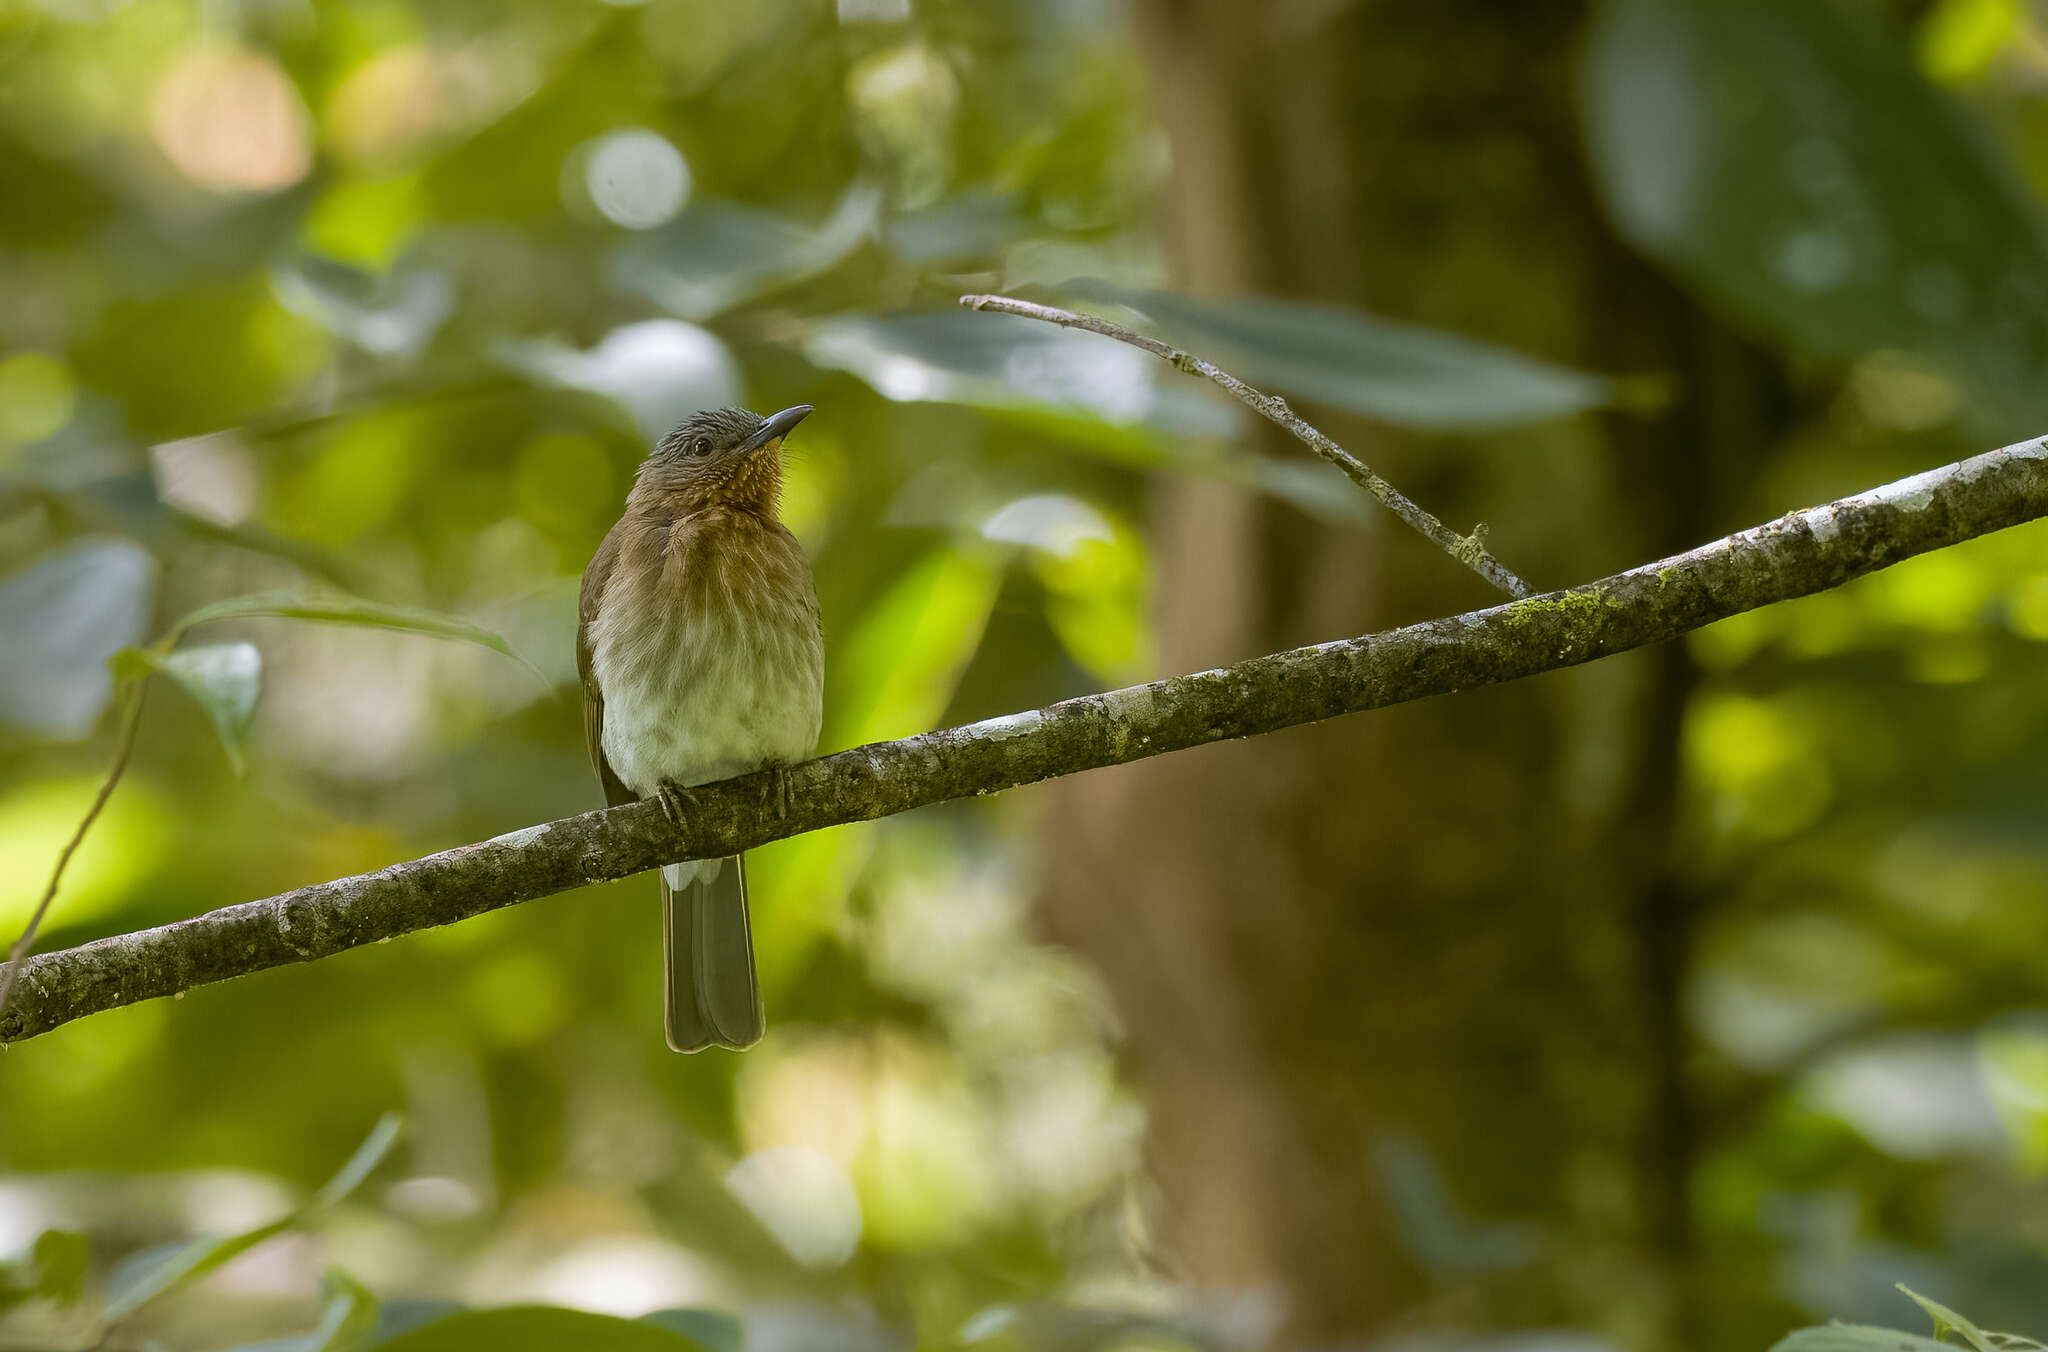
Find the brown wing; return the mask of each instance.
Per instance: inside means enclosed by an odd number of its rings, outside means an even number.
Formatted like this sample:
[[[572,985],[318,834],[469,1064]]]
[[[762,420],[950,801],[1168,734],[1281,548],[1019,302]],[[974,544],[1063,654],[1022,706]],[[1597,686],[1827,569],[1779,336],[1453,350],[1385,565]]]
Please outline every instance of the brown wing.
[[[608,806],[637,800],[637,796],[621,782],[606,760],[602,745],[604,706],[602,691],[595,675],[590,628],[597,615],[619,552],[619,532],[616,526],[601,543],[583,577],[579,602],[579,620],[577,634],[577,660],[582,689],[587,750],[601,780]]]

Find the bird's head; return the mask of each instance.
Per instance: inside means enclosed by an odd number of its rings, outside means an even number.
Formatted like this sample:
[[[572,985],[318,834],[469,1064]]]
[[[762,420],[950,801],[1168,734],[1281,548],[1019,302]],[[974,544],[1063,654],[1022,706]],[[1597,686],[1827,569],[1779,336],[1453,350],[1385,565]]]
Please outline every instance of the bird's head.
[[[694,506],[721,504],[751,509],[773,517],[781,489],[781,446],[785,435],[813,410],[810,405],[796,405],[765,418],[748,410],[730,407],[695,412],[660,439],[640,470],[641,484],[681,497]]]

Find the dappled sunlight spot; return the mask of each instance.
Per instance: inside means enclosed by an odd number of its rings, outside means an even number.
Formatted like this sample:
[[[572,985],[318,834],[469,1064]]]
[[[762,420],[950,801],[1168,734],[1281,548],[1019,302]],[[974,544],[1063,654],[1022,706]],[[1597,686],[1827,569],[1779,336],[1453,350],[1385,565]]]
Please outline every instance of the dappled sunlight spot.
[[[934,1049],[886,1034],[877,1044],[870,1144],[857,1165],[856,1185],[873,1239],[885,1247],[907,1250],[934,1248],[963,1240],[986,1220],[1000,1195],[1000,1155],[990,1137],[990,1124],[978,1107],[958,1068]]]
[[[776,1146],[747,1155],[726,1173],[725,1185],[799,1264],[815,1269],[841,1266],[856,1253],[862,1231],[861,1207],[844,1167],[824,1154],[802,1146]]]
[[[899,354],[884,354],[874,361],[868,372],[872,384],[884,397],[901,402],[946,399],[954,384],[945,373],[914,358]]]
[[[437,1254],[422,1230],[424,1225],[471,1219],[473,1213],[460,1216],[377,1211],[367,1206],[346,1206],[326,1215],[319,1225],[320,1261],[323,1268],[338,1267],[376,1291],[419,1291],[423,1274],[434,1270]]]
[[[70,370],[61,358],[40,351],[19,352],[0,361],[0,453],[42,440],[62,429],[71,419],[77,400],[77,387]]]
[[[1969,554],[1952,550],[1921,555],[1868,578],[1856,592],[1873,617],[1905,627],[1938,632],[1957,632],[1981,627],[1992,591],[1992,579],[1981,561]]]
[[[752,1153],[782,1147],[801,1147],[845,1169],[851,1167],[868,1138],[868,1047],[858,1040],[789,1029],[744,1060],[738,1072],[736,1117],[741,1142]]]
[[[754,894],[756,955],[761,982],[771,1007],[801,974],[825,937],[843,934],[848,923],[847,900],[853,882],[874,849],[875,833],[852,828],[840,828],[808,833],[747,852],[749,887]]]
[[[1690,1021],[1704,1039],[1738,1065],[1762,1073],[1788,1064],[1817,1039],[1852,1022],[1858,1015],[1857,1006],[1815,997],[1814,993],[1782,989],[1731,963],[1709,964],[1688,983],[1687,1005]]]
[[[1781,617],[1785,650],[1796,657],[1808,660],[1824,658],[1849,650],[1866,631],[1867,626],[1855,600],[1838,592],[1824,592],[1786,606]]]
[[[270,278],[278,303],[326,332],[345,338],[365,351],[384,357],[416,356],[450,316],[454,302],[454,282],[446,271],[411,267],[371,283],[363,275],[321,260],[310,259],[274,269]]]
[[[945,710],[961,674],[979,646],[1002,578],[983,545],[975,553],[941,547],[910,567],[869,608],[852,634],[838,648],[828,674],[826,745],[854,746],[929,730]]]
[[[1816,821],[1834,798],[1834,776],[1814,740],[1813,731],[1795,711],[1770,701],[1731,694],[1714,694],[1697,699],[1685,722],[1684,736],[1685,760],[1692,774],[1711,796],[1714,822],[1720,832],[1775,839],[1798,833]]]
[[[422,45],[402,45],[377,53],[344,76],[327,103],[324,132],[339,153],[352,160],[383,160],[406,153],[428,137],[444,115],[442,93],[447,79],[435,55]]]
[[[1970,1039],[1960,1036],[1916,1032],[1835,1056],[1805,1077],[1805,1095],[1814,1105],[1840,1118],[1881,1151],[1896,1158],[1921,1160],[2000,1150],[2007,1144],[2003,1127],[1988,1095]]]
[[[1150,620],[1150,559],[1143,536],[1127,523],[1104,516],[1105,536],[1075,540],[1067,553],[1047,551],[1033,555],[1032,568],[1047,591],[1046,618],[1070,657],[1104,684],[1119,685],[1142,679],[1153,666],[1154,637]]]
[[[1137,1166],[1145,1118],[1137,1101],[1117,1083],[1114,1068],[1105,1054],[1090,1050],[1034,1056],[1017,1060],[1008,1067],[1002,1127],[1007,1157],[1012,1161],[1022,1198],[1056,1216],[1089,1202],[1117,1177]]]
[[[1065,558],[1075,555],[1087,540],[1108,544],[1113,538],[1112,528],[1101,513],[1088,504],[1068,495],[1048,494],[1020,498],[1007,503],[985,519],[980,528],[984,539],[1031,546]]]
[[[398,1214],[426,1224],[443,1224],[467,1219],[480,1213],[485,1201],[475,1186],[461,1179],[432,1176],[421,1176],[402,1180],[386,1188],[383,1204]]]
[[[1171,414],[1177,424],[1186,423],[1187,403],[1168,404],[1154,384],[1156,362],[1146,354],[1013,316],[939,312],[884,318],[844,315],[817,322],[803,339],[805,355],[816,365],[852,373],[887,398],[898,402],[945,401],[999,408],[1052,408],[1081,411],[1114,425],[1133,425],[1151,416]],[[1213,402],[1201,396],[1188,396],[1194,408],[1210,411]],[[1203,431],[1219,430],[1212,413],[1205,411]]]
[[[396,519],[426,465],[428,426],[422,417],[401,409],[354,418],[325,438],[316,459],[283,489],[279,506],[284,524],[294,536],[328,545],[346,545]]]
[[[270,1222],[287,1213],[297,1199],[290,1188],[272,1176],[239,1170],[206,1170],[180,1176],[180,1209],[183,1228],[195,1233],[229,1234],[242,1232]]]
[[[320,1241],[311,1235],[287,1232],[234,1257],[203,1280],[214,1293],[245,1299],[286,1299],[310,1296],[317,1290],[323,1257]]]
[[[694,410],[738,403],[743,385],[738,365],[723,342],[708,330],[674,319],[653,319],[615,327],[594,348],[581,351],[550,341],[507,342],[502,353],[525,370],[559,383],[608,396],[630,411],[648,441],[659,437]]]
[[[572,162],[581,162],[580,184],[592,207],[613,223],[632,230],[648,230],[676,217],[690,194],[691,174],[678,148],[657,132],[643,128],[627,128],[606,133],[572,154]]]
[[[1021,346],[1006,356],[1001,373],[1008,384],[1028,397],[1051,404],[1074,402],[1115,423],[1140,422],[1153,407],[1152,369],[1150,355],[1132,348],[1102,344],[1087,349],[1072,343]]]
[[[959,86],[951,66],[941,54],[922,42],[912,42],[897,48],[875,52],[855,62],[846,76],[847,100],[857,134],[870,154],[893,169],[900,207],[914,208],[933,201],[944,191],[952,175],[954,117],[959,103]]]
[[[1043,1052],[1097,1048],[1113,1021],[1097,978],[1066,952],[1037,943],[1028,931],[1027,885],[1000,857],[970,868],[955,843],[941,833],[905,822],[891,835],[879,866],[892,881],[877,901],[862,943],[876,981],[934,1006],[955,1045],[967,1059],[997,1064]]]
[[[28,1244],[44,1228],[226,1234],[243,1232],[284,1216],[299,1199],[292,1189],[274,1176],[244,1170],[208,1169],[157,1173],[112,1173],[88,1171],[0,1176],[0,1262]],[[7,1049],[8,1065],[41,1044]],[[123,1016],[124,1012],[96,1017],[95,1022]]]
[[[905,824],[903,838],[891,841],[892,884],[878,899],[866,946],[878,980],[925,999],[944,998],[978,977],[985,968],[1011,961],[1021,940],[1026,907],[1021,896],[991,869],[970,872],[939,839],[912,835],[918,828]]]
[[[2028,1174],[2037,1176],[2048,1169],[2048,1017],[2037,1010],[2008,1016],[1981,1030],[1975,1046],[1989,1099],[2009,1135],[2018,1164]]]
[[[590,1239],[574,1245],[541,1267],[522,1294],[572,1308],[631,1318],[654,1310],[700,1302],[712,1293],[714,1285],[702,1264],[682,1248],[653,1238],[618,1236]]]
[[[223,432],[162,443],[150,447],[151,464],[160,500],[170,506],[216,525],[231,526],[246,521],[255,508],[259,480],[256,459],[248,447],[232,433]]]
[[[1914,51],[1918,67],[1933,80],[1961,85],[1983,76],[2003,51],[2021,35],[2023,7],[2019,0],[1938,0],[1920,21],[1914,36]]]
[[[825,428],[806,427],[800,441],[784,446],[785,471],[779,513],[782,522],[813,557],[825,542],[835,514],[846,494],[848,474],[847,456],[839,441]]]
[[[303,225],[306,241],[315,250],[338,261],[376,269],[385,268],[420,229],[424,208],[420,174],[399,173],[369,178],[343,178],[329,185],[315,201]]]
[[[110,801],[68,868],[47,925],[91,924],[133,902],[139,885],[163,862],[172,840],[172,825],[162,800],[149,780],[131,776]],[[25,925],[39,899],[60,851],[74,832],[99,789],[99,778],[76,777],[28,783],[11,789],[0,800],[0,876],[7,880],[0,892],[0,927],[11,937]]]
[[[0,1262],[13,1262],[25,1257],[42,1231],[60,1225],[60,1212],[44,1188],[29,1180],[14,1180],[0,1175]]]
[[[311,165],[310,120],[295,86],[277,63],[263,53],[201,43],[178,57],[157,87],[151,124],[158,145],[180,172],[197,185],[219,191],[271,191],[291,185],[304,177]]]
[[[1780,617],[1789,607],[1782,606],[1751,611],[1733,616],[1698,629],[1686,636],[1685,641],[1694,659],[1706,670],[1714,672],[1732,671],[1765,649],[1780,631]]]

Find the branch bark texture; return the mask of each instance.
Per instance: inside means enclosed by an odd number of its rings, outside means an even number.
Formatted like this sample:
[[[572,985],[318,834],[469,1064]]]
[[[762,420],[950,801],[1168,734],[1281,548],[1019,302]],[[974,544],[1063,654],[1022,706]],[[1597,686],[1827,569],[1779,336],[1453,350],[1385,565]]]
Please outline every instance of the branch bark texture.
[[[790,768],[788,811],[779,811],[773,775],[759,773],[683,791],[683,826],[672,827],[656,802],[634,803],[566,818],[406,862],[28,959],[0,1026],[0,1043],[26,1040],[89,1014],[463,920],[494,909],[681,860],[720,857],[795,835],[1161,754],[1562,669],[1687,633],[1719,619],[1837,586],[1907,558],[2048,515],[2048,439],[2015,445],[1785,517],[1670,558],[1572,589],[1399,629],[1267,655],[1226,667],[1064,701],[1046,708],[845,751]]]

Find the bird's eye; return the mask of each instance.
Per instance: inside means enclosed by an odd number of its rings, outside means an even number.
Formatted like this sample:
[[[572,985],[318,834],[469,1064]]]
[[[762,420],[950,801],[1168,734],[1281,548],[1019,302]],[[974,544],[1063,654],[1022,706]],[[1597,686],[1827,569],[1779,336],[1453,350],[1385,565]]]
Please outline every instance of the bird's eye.
[[[708,437],[699,436],[694,442],[691,448],[692,454],[700,457],[708,455],[711,449],[711,443]]]

